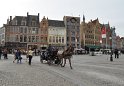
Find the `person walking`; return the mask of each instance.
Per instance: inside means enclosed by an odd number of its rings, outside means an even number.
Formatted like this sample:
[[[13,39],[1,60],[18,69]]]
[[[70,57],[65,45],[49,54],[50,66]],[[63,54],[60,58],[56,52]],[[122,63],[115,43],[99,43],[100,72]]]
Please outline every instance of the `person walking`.
[[[13,63],[17,60],[17,63],[21,63],[21,59],[22,59],[20,50],[18,49],[14,51],[16,52],[13,54],[15,54],[14,57],[15,57]]]
[[[115,54],[115,58],[119,58],[119,56],[118,49],[115,49],[114,54]]]
[[[15,62],[18,58],[16,54],[17,50],[15,49],[13,53],[14,53],[14,58],[13,63],[15,63]]]
[[[4,59],[8,59],[7,54],[7,49],[4,49],[3,53],[4,57]]]
[[[1,48],[0,51],[0,59],[1,61],[2,52]]]
[[[33,51],[30,46],[28,51],[27,54],[27,55],[29,59],[29,65],[31,65],[31,63],[34,51],[33,53]]]
[[[22,57],[21,56],[21,52],[18,48],[17,52],[18,54],[18,63],[22,64],[21,63]]]

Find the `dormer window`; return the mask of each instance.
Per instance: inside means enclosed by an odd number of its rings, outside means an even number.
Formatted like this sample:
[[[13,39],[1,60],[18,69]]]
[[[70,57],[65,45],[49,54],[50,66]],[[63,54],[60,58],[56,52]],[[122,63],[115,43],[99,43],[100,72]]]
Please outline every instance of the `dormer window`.
[[[24,25],[26,25],[26,21],[22,21],[21,24],[22,25],[26,26]]]
[[[32,26],[36,26],[36,22],[34,21],[32,21]]]
[[[15,25],[17,25],[17,19],[15,22]]]

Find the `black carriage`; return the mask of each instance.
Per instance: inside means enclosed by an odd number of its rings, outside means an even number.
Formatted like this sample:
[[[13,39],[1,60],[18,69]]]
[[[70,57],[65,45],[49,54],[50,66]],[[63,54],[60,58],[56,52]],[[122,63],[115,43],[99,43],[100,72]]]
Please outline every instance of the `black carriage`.
[[[47,47],[42,47],[41,50],[40,57],[40,61],[42,64],[45,59],[47,62],[46,56],[47,58]]]
[[[46,49],[45,48],[41,50],[40,61],[42,63],[44,63],[44,61],[50,65],[53,64],[58,64],[58,66],[61,62],[61,61],[58,57],[57,52],[58,54],[58,50],[57,49],[53,50],[50,52]]]

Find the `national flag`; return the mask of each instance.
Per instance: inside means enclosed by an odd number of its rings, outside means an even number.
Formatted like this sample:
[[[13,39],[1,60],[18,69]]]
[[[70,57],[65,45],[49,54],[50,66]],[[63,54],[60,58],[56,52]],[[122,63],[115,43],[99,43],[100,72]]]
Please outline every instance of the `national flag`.
[[[102,29],[102,34],[106,34],[106,28],[104,26]]]
[[[102,38],[106,38],[106,28],[104,26],[102,29]]]
[[[101,33],[99,37],[99,43],[102,43],[102,32],[100,27],[99,32],[100,33]]]

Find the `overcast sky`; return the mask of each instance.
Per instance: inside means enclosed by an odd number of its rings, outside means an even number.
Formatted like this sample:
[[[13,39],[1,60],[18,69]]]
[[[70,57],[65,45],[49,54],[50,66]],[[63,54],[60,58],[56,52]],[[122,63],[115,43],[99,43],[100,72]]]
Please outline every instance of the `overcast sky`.
[[[63,16],[80,16],[82,22],[83,13],[85,16],[86,22],[90,21],[91,19],[93,20],[97,18],[99,19],[100,23],[105,24],[109,23],[111,27],[115,26],[116,27],[116,31],[117,35],[122,36],[120,37],[124,36],[124,0],[1,0],[0,3],[0,27],[2,27],[2,25],[6,23],[7,19],[10,16],[14,17],[15,16],[26,16],[28,11],[29,13],[29,15],[38,15],[36,14],[40,13],[40,22],[44,15],[50,19],[57,20],[63,20]]]

